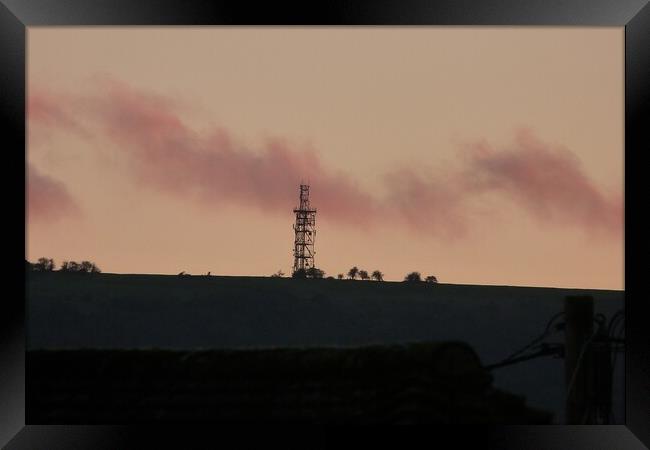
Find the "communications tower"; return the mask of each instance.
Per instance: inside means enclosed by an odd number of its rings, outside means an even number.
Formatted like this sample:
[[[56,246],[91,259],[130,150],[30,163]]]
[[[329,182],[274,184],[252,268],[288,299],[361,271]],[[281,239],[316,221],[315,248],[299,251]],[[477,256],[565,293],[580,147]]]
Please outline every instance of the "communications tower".
[[[316,209],[310,208],[309,195],[310,185],[300,184],[300,206],[294,209],[296,217],[293,227],[295,233],[294,248],[294,259],[293,272],[300,270],[308,270],[314,267],[314,254],[315,223]]]

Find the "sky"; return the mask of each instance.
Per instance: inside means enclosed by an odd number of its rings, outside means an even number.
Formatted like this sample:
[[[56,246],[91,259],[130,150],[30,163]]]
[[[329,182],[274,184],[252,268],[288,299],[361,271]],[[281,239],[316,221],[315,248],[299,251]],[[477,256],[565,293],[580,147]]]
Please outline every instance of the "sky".
[[[44,255],[55,260],[91,260],[106,272],[268,276],[280,270],[289,275],[293,262],[293,213],[301,180],[311,185],[311,204],[316,208],[316,265],[329,275],[346,274],[350,267],[383,272],[386,280],[401,280],[413,270],[447,283],[624,289],[623,242],[624,170],[624,27],[312,27],[28,27],[26,256],[31,262]]]

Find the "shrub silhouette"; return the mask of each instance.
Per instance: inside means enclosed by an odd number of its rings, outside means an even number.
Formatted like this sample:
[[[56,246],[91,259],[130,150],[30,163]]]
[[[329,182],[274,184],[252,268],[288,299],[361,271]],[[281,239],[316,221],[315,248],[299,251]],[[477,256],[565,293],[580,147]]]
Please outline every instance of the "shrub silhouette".
[[[364,270],[360,270],[359,273],[359,277],[363,280],[368,280],[370,278],[368,272]]]
[[[379,281],[383,281],[383,275],[384,275],[381,271],[377,270],[374,270],[371,276],[374,280]]]
[[[432,275],[425,277],[425,281],[429,283],[437,283],[438,281],[436,277]]]
[[[306,269],[299,269],[293,272],[292,277],[302,279],[308,278],[313,279],[320,279],[324,277],[325,273],[324,271],[315,267],[313,267]]]
[[[317,279],[321,279],[324,277],[325,273],[324,271],[315,267],[312,267],[308,269],[307,268],[306,275],[308,278]]]
[[[421,276],[419,272],[412,272],[408,274],[407,274],[403,281],[410,282],[421,282]]]
[[[337,277],[339,280],[343,279],[344,277],[344,275],[342,274],[338,274]]]

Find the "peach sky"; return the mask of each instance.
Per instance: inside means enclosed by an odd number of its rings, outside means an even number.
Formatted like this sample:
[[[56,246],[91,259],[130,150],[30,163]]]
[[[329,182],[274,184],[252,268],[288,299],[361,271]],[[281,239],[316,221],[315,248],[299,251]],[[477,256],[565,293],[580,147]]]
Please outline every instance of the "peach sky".
[[[343,28],[223,27],[29,27],[28,32],[27,259],[49,256],[57,261],[91,259],[106,273],[207,273],[229,275],[269,275],[280,269],[289,274],[293,259],[293,213],[301,180],[310,181],[312,206],[317,207],[316,265],[333,277],[353,267],[384,271],[387,280],[400,280],[413,269],[451,283],[623,289],[624,28],[390,27]]]

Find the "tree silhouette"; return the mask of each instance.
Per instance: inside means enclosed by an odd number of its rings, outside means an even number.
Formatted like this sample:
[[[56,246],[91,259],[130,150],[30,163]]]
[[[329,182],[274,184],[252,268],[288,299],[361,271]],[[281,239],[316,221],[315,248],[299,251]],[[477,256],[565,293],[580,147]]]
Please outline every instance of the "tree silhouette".
[[[412,282],[421,282],[421,276],[419,272],[412,272],[408,274],[407,274],[403,281]]]
[[[55,266],[53,259],[50,259],[42,257],[38,259],[38,261],[34,264],[33,265],[33,269],[37,271],[53,271]]]
[[[381,271],[377,270],[374,270],[371,276],[374,280],[379,281],[383,281],[383,275],[384,275]]]
[[[368,280],[370,278],[367,271],[363,270],[360,270],[359,273],[359,277],[363,280]]]
[[[359,272],[359,269],[355,266],[351,268],[348,273],[348,277],[351,279],[355,279]]]
[[[437,283],[438,281],[436,277],[432,275],[425,277],[425,281],[429,283]]]
[[[342,274],[338,274],[337,277],[339,280],[343,279],[344,277],[344,275]]]
[[[73,261],[64,261],[61,265],[59,270],[62,272],[68,272],[91,273],[101,273],[100,269],[94,262],[88,261],[83,261],[80,263]]]
[[[278,270],[277,272],[271,275],[271,277],[273,277],[280,278],[284,276],[284,272],[282,270]]]
[[[292,274],[292,278],[303,279],[307,277],[307,273],[305,269],[297,269],[299,270],[295,270]]]

